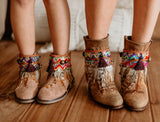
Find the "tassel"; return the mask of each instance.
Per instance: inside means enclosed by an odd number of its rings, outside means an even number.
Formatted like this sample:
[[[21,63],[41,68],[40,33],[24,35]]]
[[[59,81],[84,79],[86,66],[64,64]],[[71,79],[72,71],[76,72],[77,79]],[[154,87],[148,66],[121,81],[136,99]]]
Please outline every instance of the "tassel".
[[[123,56],[123,52],[122,52],[119,53],[121,58]]]
[[[54,73],[53,63],[51,59],[48,67],[47,70],[47,72],[51,74],[53,71]]]
[[[36,69],[32,64],[32,59],[30,59],[28,65],[28,66],[26,70],[28,72],[32,72],[36,71]]]
[[[108,65],[102,55],[101,54],[99,63],[98,67],[104,67],[108,66]]]
[[[140,56],[139,60],[134,68],[136,70],[144,70],[145,68],[143,62],[143,58],[141,57]]]
[[[85,58],[85,52],[84,52],[82,54]]]

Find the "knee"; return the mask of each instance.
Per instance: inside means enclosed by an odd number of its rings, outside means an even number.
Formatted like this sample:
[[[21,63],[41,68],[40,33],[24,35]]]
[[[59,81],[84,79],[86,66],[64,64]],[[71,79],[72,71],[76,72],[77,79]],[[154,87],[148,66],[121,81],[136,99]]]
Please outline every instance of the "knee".
[[[25,7],[30,6],[32,3],[33,5],[35,0],[16,0],[16,1],[20,6]]]

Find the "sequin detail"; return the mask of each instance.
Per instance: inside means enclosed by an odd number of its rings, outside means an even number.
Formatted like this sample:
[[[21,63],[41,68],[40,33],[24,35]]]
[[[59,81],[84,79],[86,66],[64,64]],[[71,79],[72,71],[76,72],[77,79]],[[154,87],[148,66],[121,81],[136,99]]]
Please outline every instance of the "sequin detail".
[[[94,67],[92,68],[99,67],[104,67],[108,66],[112,64],[110,56],[111,56],[111,54],[109,50],[100,51],[98,52],[90,51],[86,50],[84,53],[85,61],[85,66],[90,67]]]
[[[19,59],[18,57],[17,61],[19,65],[20,71],[25,72],[33,72],[40,69],[40,63],[39,62],[40,56],[36,56],[38,55],[34,56],[34,55],[29,57],[27,56],[28,57],[23,56],[19,56]]]
[[[58,70],[59,71],[63,71],[65,69],[70,69],[71,67],[71,63],[70,56],[62,56],[58,57],[54,56],[51,55],[49,61],[49,65],[47,71],[47,72],[51,73]]]
[[[145,67],[148,65],[149,59],[149,52],[144,53],[134,52],[126,50],[125,50],[120,54],[122,58],[122,66],[127,67],[133,68],[137,67],[137,64],[140,63]]]

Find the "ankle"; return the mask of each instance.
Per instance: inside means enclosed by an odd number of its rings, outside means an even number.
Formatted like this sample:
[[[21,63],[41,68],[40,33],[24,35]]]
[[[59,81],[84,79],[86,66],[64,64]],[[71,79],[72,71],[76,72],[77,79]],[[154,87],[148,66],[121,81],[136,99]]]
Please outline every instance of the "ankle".
[[[67,50],[54,50],[53,54],[56,55],[63,55],[61,56],[66,55],[70,52]]]

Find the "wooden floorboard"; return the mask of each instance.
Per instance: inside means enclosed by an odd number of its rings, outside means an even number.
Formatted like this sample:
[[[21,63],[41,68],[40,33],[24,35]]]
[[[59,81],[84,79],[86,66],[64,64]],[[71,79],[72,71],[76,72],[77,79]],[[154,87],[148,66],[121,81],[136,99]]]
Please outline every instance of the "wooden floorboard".
[[[12,60],[14,60],[15,56],[18,55],[18,51],[17,47],[14,42],[10,41],[4,41],[0,43],[0,51],[1,55],[0,62],[0,68],[9,61]]]
[[[15,103],[14,97],[14,93],[13,93],[17,83],[18,75],[18,67],[17,62],[16,60],[18,55],[18,51],[17,47],[15,43],[10,41],[2,41],[4,42],[0,42],[0,56],[1,54],[0,63],[0,122],[10,122],[17,121],[17,117],[18,118],[22,117],[31,106],[33,104],[20,104],[16,102]],[[36,48],[42,47],[41,46],[41,45],[37,45]]]
[[[148,84],[149,90],[150,103],[152,112],[153,120],[153,122],[160,122],[160,41],[154,41],[151,47],[151,51],[150,52],[152,60],[149,65],[148,70],[149,80]]]
[[[0,122],[13,122],[17,121],[24,122],[28,121],[41,122],[46,122],[50,121],[59,122],[65,121],[66,122],[122,122],[136,122],[134,121],[143,122],[160,122],[160,62],[160,41],[154,41],[151,48],[150,54],[152,58],[152,62],[148,65],[148,72],[147,81],[150,101],[145,111],[141,112],[137,112],[129,111],[125,108],[118,110],[111,110],[105,107],[101,106],[93,101],[88,94],[87,88],[87,84],[85,76],[84,59],[81,52],[77,52],[75,51],[71,53],[72,59],[72,63],[73,73],[75,77],[75,86],[70,92],[68,96],[62,101],[54,104],[48,105],[40,105],[36,103],[28,104],[20,104],[15,101],[13,92],[16,86],[16,81],[18,77],[18,66],[16,61],[18,54],[18,50],[16,44],[8,41],[3,41],[5,42],[0,42],[0,98]],[[121,84],[120,81],[119,69],[120,70],[119,64],[121,60],[118,53],[112,53],[112,58],[114,62],[114,76],[116,85],[120,91]],[[42,69],[41,70],[41,86],[46,80],[47,74],[46,69],[48,65],[48,59],[49,53],[44,54],[40,54],[41,56]],[[42,45],[38,45],[37,48],[38,48]]]
[[[0,43],[1,54],[0,65],[0,120],[1,122],[14,121],[23,114],[25,114],[25,113],[30,106],[30,104],[25,105],[19,104],[16,101],[15,103],[14,97],[12,93],[14,91],[16,83],[16,81],[18,77],[18,68],[16,64],[16,59],[18,52],[17,48],[15,43],[9,41],[5,41]],[[17,52],[14,52],[15,51]]]

